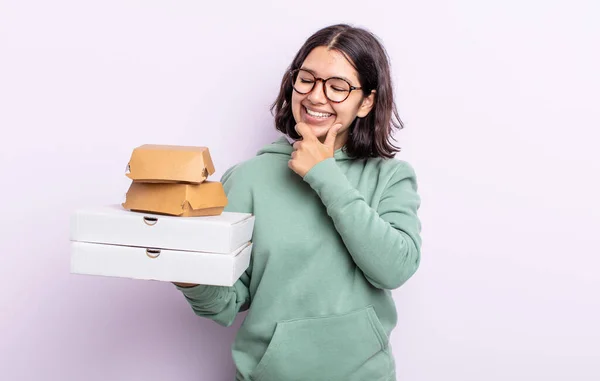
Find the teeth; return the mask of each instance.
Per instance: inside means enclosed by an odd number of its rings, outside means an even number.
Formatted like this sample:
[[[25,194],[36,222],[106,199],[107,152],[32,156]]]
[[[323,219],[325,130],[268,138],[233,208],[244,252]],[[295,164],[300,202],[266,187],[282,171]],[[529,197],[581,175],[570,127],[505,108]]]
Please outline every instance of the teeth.
[[[307,108],[306,109],[307,113],[312,116],[315,117],[322,118],[326,118],[331,116],[333,114],[328,113],[324,113],[316,112],[312,111]]]

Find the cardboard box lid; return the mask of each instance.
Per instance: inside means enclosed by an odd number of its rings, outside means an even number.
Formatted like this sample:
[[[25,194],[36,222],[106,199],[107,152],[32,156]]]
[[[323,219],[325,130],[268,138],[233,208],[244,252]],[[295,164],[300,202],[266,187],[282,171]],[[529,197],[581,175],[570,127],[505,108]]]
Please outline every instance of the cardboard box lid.
[[[255,219],[253,215],[249,213],[224,212],[220,215],[203,217],[181,217],[150,213],[133,212],[125,209],[120,205],[102,205],[79,208],[71,215],[70,240],[84,242],[147,247],[189,251],[198,251],[216,253],[230,253],[245,243],[251,241]]]
[[[190,210],[197,210],[213,208],[224,208],[228,202],[223,186],[220,182],[205,181],[199,184],[171,183],[148,183],[132,182],[130,187],[126,195],[126,201],[122,204],[124,208],[131,210],[145,211],[168,214],[169,215],[181,215]]]
[[[134,181],[149,182],[182,182],[200,184],[216,171],[215,170],[208,148],[199,146],[157,145],[147,144],[138,147],[134,149],[127,167],[127,176]]]

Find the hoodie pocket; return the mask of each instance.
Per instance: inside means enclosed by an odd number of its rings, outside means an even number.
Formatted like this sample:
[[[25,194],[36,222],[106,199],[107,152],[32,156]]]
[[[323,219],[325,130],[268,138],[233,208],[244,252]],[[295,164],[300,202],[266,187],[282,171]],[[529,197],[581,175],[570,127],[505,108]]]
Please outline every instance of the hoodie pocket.
[[[393,372],[387,348],[388,338],[372,306],[341,315],[283,321],[278,323],[267,350],[250,377],[253,381],[340,380],[378,380]]]

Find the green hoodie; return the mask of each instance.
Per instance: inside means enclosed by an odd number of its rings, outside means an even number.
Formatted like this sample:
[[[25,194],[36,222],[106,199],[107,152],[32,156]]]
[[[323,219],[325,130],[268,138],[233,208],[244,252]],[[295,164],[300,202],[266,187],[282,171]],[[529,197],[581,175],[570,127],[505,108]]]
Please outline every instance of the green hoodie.
[[[231,325],[239,311],[248,309],[248,313],[238,332],[232,349],[233,359],[237,369],[236,380],[271,381],[395,381],[395,364],[388,338],[397,321],[397,314],[391,290],[400,286],[414,274],[420,262],[421,226],[416,213],[420,205],[415,174],[409,163],[394,159],[352,159],[341,149],[335,151],[334,157],[318,163],[302,178],[287,167],[293,148],[284,136],[257,152],[257,156],[226,171],[222,179],[229,201],[226,211],[249,212],[256,216],[250,267],[232,287],[211,286],[179,287],[197,315],[209,318],[224,326]]]

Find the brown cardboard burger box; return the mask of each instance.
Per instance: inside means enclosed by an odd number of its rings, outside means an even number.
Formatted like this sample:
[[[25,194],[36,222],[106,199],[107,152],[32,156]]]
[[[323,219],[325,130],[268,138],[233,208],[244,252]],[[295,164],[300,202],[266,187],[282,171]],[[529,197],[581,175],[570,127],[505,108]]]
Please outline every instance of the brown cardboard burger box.
[[[209,151],[208,147],[145,144],[134,149],[127,167],[127,176],[134,181],[150,183],[170,183],[179,182],[197,184],[204,182],[215,170]]]
[[[215,171],[208,147],[145,144],[134,149],[129,162],[127,176],[133,180],[126,196],[126,201],[121,205],[127,209],[133,211],[154,213],[185,217],[210,216],[221,214],[227,204],[227,198],[221,182],[205,181]]]
[[[227,198],[221,182],[206,181],[200,184],[191,184],[177,183],[169,184],[132,182],[132,183],[126,195],[126,200],[121,206],[132,211],[156,213],[184,217],[210,216],[219,215],[223,212],[224,208],[227,204]]]

